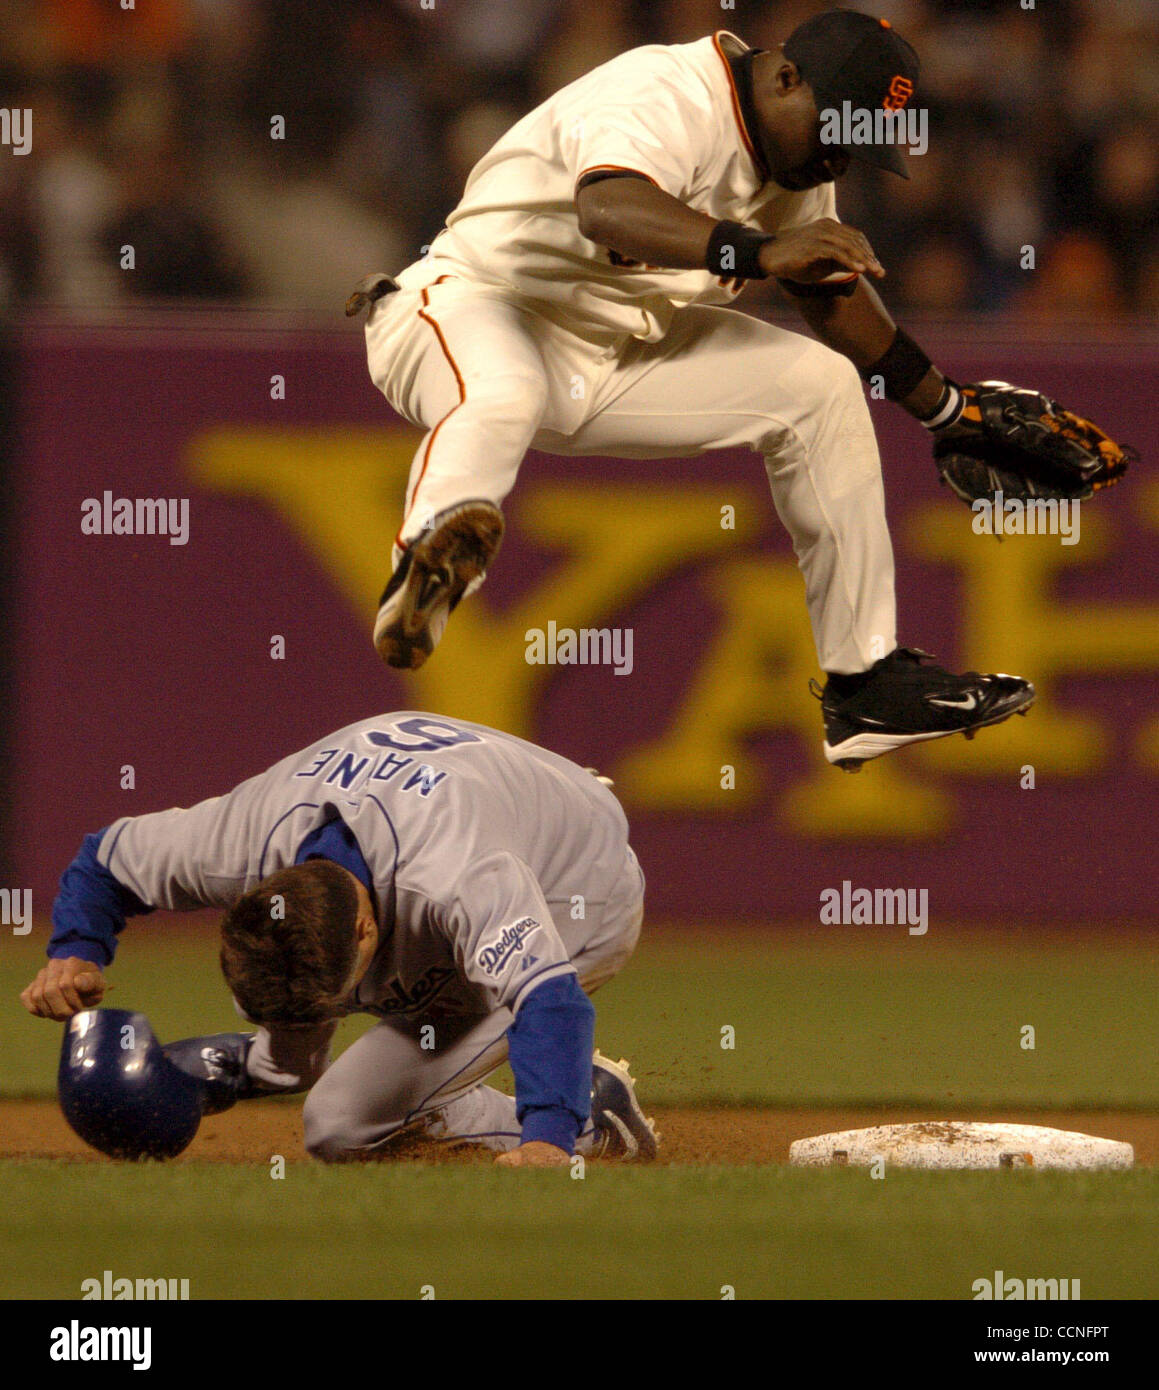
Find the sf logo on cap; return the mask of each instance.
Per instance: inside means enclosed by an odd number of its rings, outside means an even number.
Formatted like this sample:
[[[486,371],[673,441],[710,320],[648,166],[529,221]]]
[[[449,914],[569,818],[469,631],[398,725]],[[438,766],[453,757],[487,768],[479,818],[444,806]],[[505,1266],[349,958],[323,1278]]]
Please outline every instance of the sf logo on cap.
[[[912,81],[904,76],[898,75],[893,78],[888,92],[883,102],[883,107],[888,110],[897,111],[904,109],[909,99],[913,95],[914,85]]]

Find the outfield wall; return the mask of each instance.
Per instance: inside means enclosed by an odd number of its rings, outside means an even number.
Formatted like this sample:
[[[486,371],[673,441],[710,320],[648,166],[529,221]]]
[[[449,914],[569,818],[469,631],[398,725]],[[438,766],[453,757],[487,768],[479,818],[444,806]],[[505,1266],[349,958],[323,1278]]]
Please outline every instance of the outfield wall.
[[[152,320],[136,329],[27,324],[20,334],[15,656],[19,679],[13,728],[12,867],[41,912],[83,834],[116,818],[211,796],[321,733],[374,711],[413,706],[497,724],[613,774],[627,808],[657,916],[690,920],[812,918],[826,886],[928,888],[931,919],[1147,920],[1157,859],[1152,822],[1158,778],[1159,488],[1148,461],[1082,510],[1080,542],[974,535],[969,512],[938,485],[923,432],[893,407],[875,404],[898,571],[902,640],[931,650],[949,665],[1011,670],[1034,679],[1041,697],[1030,718],[886,759],[851,778],[823,764],[818,709],[806,686],[816,671],[800,576],[768,496],[760,460],[742,452],[657,462],[529,457],[508,508],[509,537],[486,588],[458,611],[435,661],[408,678],[379,666],[368,636],[417,432],[391,414],[367,378],[360,333],[265,329],[238,318]],[[1029,382],[1093,413],[1106,427],[1148,451],[1159,364],[1154,339],[1126,345],[989,344],[962,332],[924,335],[952,371]],[[633,669],[528,664],[526,632],[546,625],[631,629]],[[189,538],[82,534],[82,505],[117,497],[187,500]],[[271,399],[273,377],[285,378],[285,399]]]

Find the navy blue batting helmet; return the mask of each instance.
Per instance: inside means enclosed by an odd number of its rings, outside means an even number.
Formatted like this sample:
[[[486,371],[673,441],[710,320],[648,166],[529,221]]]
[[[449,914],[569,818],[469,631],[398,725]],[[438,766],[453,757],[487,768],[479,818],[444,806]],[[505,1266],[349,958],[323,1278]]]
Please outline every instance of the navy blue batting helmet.
[[[109,1156],[122,1159],[167,1159],[180,1154],[194,1138],[203,1115],[203,1084],[177,1067],[166,1057],[144,1014],[114,1008],[82,1011],[69,1020],[65,1030],[58,1074],[60,1107],[72,1128],[84,1141]]]

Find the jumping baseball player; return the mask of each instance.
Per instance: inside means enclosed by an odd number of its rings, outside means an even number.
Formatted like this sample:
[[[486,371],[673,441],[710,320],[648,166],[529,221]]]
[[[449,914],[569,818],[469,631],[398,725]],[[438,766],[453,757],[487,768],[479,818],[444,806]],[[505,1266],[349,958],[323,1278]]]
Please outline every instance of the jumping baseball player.
[[[594,1011],[588,997],[627,963],[641,930],[644,884],[618,800],[591,772],[520,739],[477,725],[409,710],[371,718],[334,733],[220,796],[188,808],[123,818],[88,838],[61,881],[47,965],[20,996],[32,1014],[62,1020],[101,1002],[104,975],[127,917],[158,909],[223,908],[221,964],[239,1010],[258,1031],[187,1040],[164,1049],[173,1061],[203,1078],[222,1101],[308,1089],[303,1121],[307,1149],[326,1162],[382,1157],[404,1138],[482,1144],[510,1166],[564,1163],[573,1152],[630,1159],[656,1156],[657,1134],[639,1107],[627,1066],[593,1054]],[[329,1046],[340,1017],[354,1011],[375,1014],[381,1021],[328,1066]],[[506,1059],[515,1077],[514,1099],[482,1083]]]
[[[834,115],[902,113],[915,102],[917,55],[885,20],[837,9],[805,21],[778,50],[753,50],[728,31],[691,43],[629,50],[566,87],[518,122],[475,166],[459,204],[426,254],[396,277],[368,276],[349,298],[348,314],[369,306],[366,332],[370,377],[396,411],[426,432],[415,457],[375,631],[375,647],[390,665],[414,669],[433,651],[458,601],[479,585],[502,540],[502,506],[528,447],[560,454],[663,458],[744,446],[762,455],[777,511],[795,543],[825,687],[820,688],[827,760],[850,769],[901,746],[998,723],[1033,703],[1034,687],[1014,675],[951,673],[896,641],[894,575],[878,452],[861,379],[871,380],[932,432],[941,473],[962,496],[994,493],[1002,466],[1027,496],[1038,464],[1069,494],[1086,496],[1121,470],[1099,431],[1036,394],[994,383],[956,385],[895,324],[870,283],[886,273],[863,233],[836,220],[834,184],[855,158],[908,178],[896,120],[857,123],[867,143],[833,142]],[[816,340],[727,309],[747,280],[772,277],[795,299]]]

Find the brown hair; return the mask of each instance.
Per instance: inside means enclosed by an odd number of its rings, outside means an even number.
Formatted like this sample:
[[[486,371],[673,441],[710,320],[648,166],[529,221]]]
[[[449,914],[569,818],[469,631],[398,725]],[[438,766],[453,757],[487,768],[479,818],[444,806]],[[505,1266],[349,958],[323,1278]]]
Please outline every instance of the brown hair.
[[[222,920],[221,967],[238,1005],[253,1022],[292,1025],[317,1024],[340,1015],[356,956],[357,891],[348,873],[332,861],[315,858],[272,874],[241,898]]]

